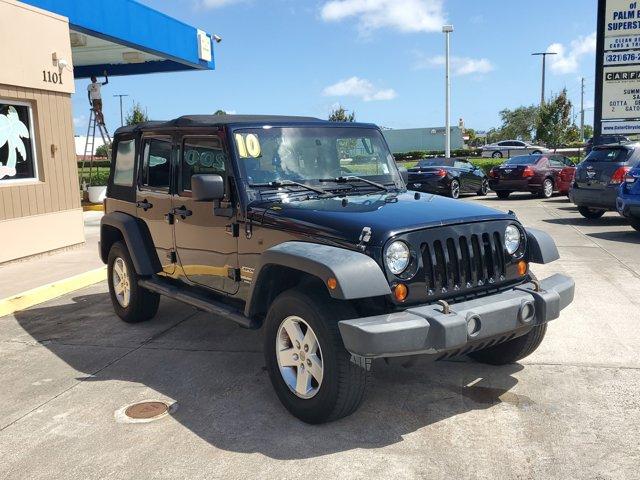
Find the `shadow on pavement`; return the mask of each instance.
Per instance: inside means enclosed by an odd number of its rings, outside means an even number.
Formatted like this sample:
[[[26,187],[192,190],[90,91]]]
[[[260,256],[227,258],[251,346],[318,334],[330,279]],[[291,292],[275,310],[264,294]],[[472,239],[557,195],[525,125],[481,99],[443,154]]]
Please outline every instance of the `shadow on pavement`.
[[[83,381],[94,384],[87,390],[72,390],[73,402],[119,402],[124,404],[139,400],[131,389],[104,382],[113,380],[138,383],[178,402],[173,418],[189,430],[216,447],[230,451],[248,453],[258,452],[275,459],[302,459],[361,448],[376,448],[401,442],[404,436],[424,427],[471,411],[485,409],[502,402],[518,405],[530,405],[532,400],[509,391],[518,382],[512,375],[522,369],[521,365],[491,367],[462,360],[450,362],[419,362],[411,370],[377,361],[372,386],[362,407],[352,416],[334,423],[318,426],[309,426],[292,417],[279,403],[263,366],[261,331],[244,330],[226,321],[217,321],[175,302],[162,300],[158,317],[148,323],[131,325],[121,322],[113,313],[107,293],[77,296],[68,302],[15,313],[15,317],[24,331],[73,368],[87,374]],[[93,360],[96,348],[118,347],[113,360],[96,372]],[[82,406],[97,412],[101,409],[91,404]],[[135,428],[154,428],[139,424]]]
[[[592,233],[588,233],[585,235],[592,237],[604,240],[622,242],[627,243],[631,243],[640,244],[640,233],[630,227],[629,226],[629,231],[607,232]]]
[[[586,227],[628,226],[630,230],[631,228],[625,218],[620,216],[605,216],[598,219],[588,219],[581,217],[575,217],[569,218],[565,217],[561,218],[548,218],[543,220],[544,222],[553,224],[566,225],[572,225]]]

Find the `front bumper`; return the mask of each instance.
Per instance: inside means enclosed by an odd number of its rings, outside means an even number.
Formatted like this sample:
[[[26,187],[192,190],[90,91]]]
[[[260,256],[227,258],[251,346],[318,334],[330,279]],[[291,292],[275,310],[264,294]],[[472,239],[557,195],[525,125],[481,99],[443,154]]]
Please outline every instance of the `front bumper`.
[[[484,340],[525,333],[533,326],[542,324],[559,317],[560,312],[573,301],[575,284],[572,278],[557,274],[540,282],[540,290],[536,292],[532,283],[526,284],[501,293],[451,305],[450,314],[444,314],[441,305],[412,306],[405,311],[338,322],[345,348],[354,355],[371,358],[425,354],[436,355],[446,352],[460,349]],[[471,319],[479,323],[479,328],[471,335],[468,331],[468,323]]]

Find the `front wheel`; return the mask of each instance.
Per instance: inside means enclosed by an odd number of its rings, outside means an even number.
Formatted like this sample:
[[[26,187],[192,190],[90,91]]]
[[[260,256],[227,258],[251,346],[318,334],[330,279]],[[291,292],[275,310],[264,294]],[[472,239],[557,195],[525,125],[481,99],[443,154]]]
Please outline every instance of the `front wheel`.
[[[527,334],[489,348],[477,351],[469,354],[470,357],[479,362],[494,365],[502,365],[514,363],[526,357],[535,351],[542,342],[545,336],[547,328],[547,323],[534,327]]]
[[[586,207],[581,206],[577,208],[579,212],[584,218],[591,219],[597,219],[601,218],[604,214],[606,210]]]
[[[454,199],[458,199],[460,195],[460,184],[458,180],[455,179],[451,181],[450,187],[450,191],[449,196]]]
[[[345,305],[322,296],[293,289],[280,294],[271,305],[265,321],[264,353],[267,369],[273,386],[281,402],[294,416],[307,423],[318,424],[339,419],[354,413],[363,400],[369,372],[370,361],[352,356],[344,347],[338,327],[338,320],[353,317],[353,312]]]
[[[138,276],[135,270],[126,245],[121,242],[117,242],[110,248],[108,259],[108,282],[110,295],[115,312],[122,320],[128,323],[139,323],[153,318],[157,312],[159,305],[160,295],[142,288],[138,284]]]

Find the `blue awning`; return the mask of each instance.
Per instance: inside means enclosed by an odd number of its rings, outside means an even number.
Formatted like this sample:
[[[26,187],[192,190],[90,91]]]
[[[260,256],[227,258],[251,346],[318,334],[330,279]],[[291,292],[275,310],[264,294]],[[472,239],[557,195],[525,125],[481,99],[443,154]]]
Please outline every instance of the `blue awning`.
[[[101,75],[105,70],[111,75],[127,75],[187,70],[214,70],[214,62],[211,35],[137,2],[133,0],[23,0],[29,4],[69,18],[75,78],[84,78]]]

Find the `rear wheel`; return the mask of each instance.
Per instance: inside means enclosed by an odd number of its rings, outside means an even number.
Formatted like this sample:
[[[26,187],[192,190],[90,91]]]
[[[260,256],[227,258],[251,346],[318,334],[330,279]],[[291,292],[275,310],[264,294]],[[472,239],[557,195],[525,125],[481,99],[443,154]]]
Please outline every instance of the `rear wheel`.
[[[451,198],[458,199],[460,195],[460,184],[458,180],[455,179],[451,181],[450,188],[450,192],[449,194]]]
[[[137,285],[139,277],[135,270],[126,245],[121,242],[117,242],[111,247],[108,258],[108,282],[110,295],[115,312],[122,320],[128,323],[136,323],[145,321],[154,317],[157,312],[159,305],[160,295],[149,291]]]
[[[492,154],[492,158],[502,158],[503,156],[502,152],[498,151],[497,151]]]
[[[305,422],[315,424],[336,420],[352,414],[362,402],[368,380],[370,360],[354,357],[344,348],[337,321],[355,316],[348,306],[319,295],[292,289],[280,294],[271,305],[265,322],[264,352],[267,369],[273,386],[282,404],[295,416]]]
[[[548,178],[544,180],[542,188],[540,192],[539,191],[539,196],[543,198],[551,198],[553,194],[553,186],[554,188],[553,181]]]
[[[480,190],[477,191],[477,195],[480,196],[486,196],[489,188],[488,180],[483,178]]]
[[[547,323],[533,327],[531,331],[524,335],[490,348],[477,351],[469,354],[470,357],[479,362],[494,365],[502,365],[514,363],[526,357],[535,351],[543,341],[547,328]]]
[[[605,211],[605,210],[601,209],[597,209],[588,207],[581,206],[577,208],[579,212],[584,218],[591,219],[596,219],[600,218],[604,215]]]
[[[496,193],[499,199],[508,199],[511,193],[510,191],[500,190],[498,191],[496,191]]]

